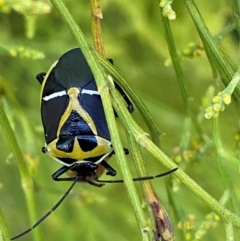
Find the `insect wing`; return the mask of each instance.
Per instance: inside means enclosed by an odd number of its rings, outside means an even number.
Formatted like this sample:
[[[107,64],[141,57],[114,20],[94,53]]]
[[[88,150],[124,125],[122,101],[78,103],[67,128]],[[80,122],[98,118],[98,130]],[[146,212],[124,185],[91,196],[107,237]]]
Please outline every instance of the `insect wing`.
[[[83,108],[88,112],[92,119],[97,129],[98,135],[99,136],[105,139],[110,140],[110,136],[104,111],[100,94],[97,90],[97,87],[95,81],[91,81],[88,85],[83,88],[79,96],[79,101]]]
[[[60,85],[58,81],[55,76],[55,66],[47,77],[46,81],[44,83],[42,94],[41,111],[46,143],[49,143],[56,138],[57,131],[58,127],[58,124],[67,106],[68,106],[69,98],[66,94],[66,91],[64,87]]]

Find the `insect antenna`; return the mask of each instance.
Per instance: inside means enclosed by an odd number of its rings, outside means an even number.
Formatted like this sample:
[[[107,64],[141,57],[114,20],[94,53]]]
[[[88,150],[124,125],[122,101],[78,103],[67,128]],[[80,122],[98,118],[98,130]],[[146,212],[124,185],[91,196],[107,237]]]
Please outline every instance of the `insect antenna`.
[[[162,177],[170,174],[174,172],[179,168],[177,167],[175,168],[170,170],[153,176],[145,176],[131,179],[134,181],[139,181],[150,180]],[[97,180],[97,182],[104,183],[122,183],[125,181],[121,180]]]
[[[28,233],[35,228],[49,216],[52,212],[58,208],[58,207],[63,201],[67,196],[69,193],[73,188],[76,183],[77,181],[78,183],[79,177],[80,176],[76,176],[75,180],[73,182],[66,192],[65,193],[57,203],[53,206],[51,210],[50,210],[36,222],[33,226],[19,234],[10,239],[10,240],[14,240]]]

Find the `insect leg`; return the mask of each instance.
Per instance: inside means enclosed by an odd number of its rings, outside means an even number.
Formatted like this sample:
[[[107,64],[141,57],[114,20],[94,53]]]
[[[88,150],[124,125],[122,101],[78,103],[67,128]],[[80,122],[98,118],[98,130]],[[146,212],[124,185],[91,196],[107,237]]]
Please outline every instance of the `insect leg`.
[[[74,177],[60,178],[58,177],[65,173],[69,170],[72,170],[73,166],[63,166],[54,173],[52,175],[53,180],[56,181],[74,181],[76,177]],[[84,176],[80,177],[82,176],[79,176],[78,181],[86,181],[86,177]]]
[[[125,156],[126,155],[130,154],[129,153],[129,150],[127,148],[123,148]],[[110,158],[114,153],[115,155],[115,153],[114,149],[108,157]]]
[[[46,74],[47,73],[42,72],[38,74],[37,74],[36,78],[41,85],[43,81]]]
[[[127,106],[129,112],[132,113],[134,110],[133,104],[131,102],[128,97],[123,90],[119,84],[114,81],[114,84],[116,88],[120,93],[122,95],[128,106],[128,108]],[[114,65],[113,61],[114,60],[109,58],[108,61],[113,65]],[[116,117],[117,117],[117,113],[114,111]]]
[[[107,171],[106,175],[115,176],[117,172],[116,173],[116,169],[115,171],[104,159],[100,164],[105,168],[106,168],[108,172]]]
[[[131,113],[134,111],[134,108],[132,103],[121,87],[118,83],[114,82],[116,88],[122,96],[125,101],[127,104],[128,111]]]
[[[64,166],[59,169],[54,173],[52,174],[52,178],[56,181],[74,181],[75,179],[75,177],[60,178],[58,177],[65,173],[69,170],[77,172],[78,180],[79,181],[88,182],[87,179],[87,177],[91,176],[93,172],[97,169],[98,165],[95,164],[89,161],[85,161],[81,162],[78,162],[74,163],[70,166]]]
[[[52,177],[54,181],[72,181],[76,179],[72,177],[66,178],[60,178],[58,177],[65,173],[72,168],[70,167],[72,166],[64,166],[62,167],[56,171],[56,172],[52,174]]]

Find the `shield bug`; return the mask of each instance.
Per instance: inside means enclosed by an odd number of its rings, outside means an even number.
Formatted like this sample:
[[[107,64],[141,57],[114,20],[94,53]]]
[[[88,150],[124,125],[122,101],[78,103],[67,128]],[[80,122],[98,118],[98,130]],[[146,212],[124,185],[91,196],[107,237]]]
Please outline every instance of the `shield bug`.
[[[56,181],[71,181],[73,182],[67,191],[49,212],[48,212],[30,228],[11,239],[12,240],[19,238],[29,232],[37,226],[53,212],[62,202],[77,182],[87,182],[96,186],[101,186],[105,183],[112,183],[123,182],[123,180],[118,180],[102,181],[97,179],[106,168],[108,175],[115,176],[116,172],[107,162],[114,152],[100,95],[94,77],[82,52],[79,48],[75,48],[62,55],[50,68],[47,73],[39,73],[36,77],[41,85],[41,114],[45,140],[45,145],[42,149],[43,153],[47,154],[63,165],[62,167],[52,174],[52,178]],[[121,94],[126,102],[129,112],[133,112],[133,105],[119,85],[115,82],[115,86]],[[135,178],[134,181],[145,180],[156,178],[166,175],[176,170],[176,169],[154,176]],[[67,172],[71,173],[69,177],[60,177]],[[124,148],[125,154],[128,154],[128,150]]]
[[[98,185],[96,171],[100,165],[107,169],[107,174],[114,176],[116,172],[105,160],[114,153],[100,95],[97,88],[94,77],[80,49],[76,48],[69,51],[62,56],[51,67],[47,73],[41,73],[36,76],[42,86],[41,93],[41,113],[46,143],[42,150],[43,152],[48,154],[64,166],[52,175],[53,179],[57,181],[72,181],[75,177],[63,178],[59,177],[69,170],[75,172],[79,177],[79,181],[84,181],[94,185]],[[125,94],[124,97],[127,103],[129,111],[133,112],[133,107],[130,101]],[[124,93],[119,85],[117,86],[121,93]]]

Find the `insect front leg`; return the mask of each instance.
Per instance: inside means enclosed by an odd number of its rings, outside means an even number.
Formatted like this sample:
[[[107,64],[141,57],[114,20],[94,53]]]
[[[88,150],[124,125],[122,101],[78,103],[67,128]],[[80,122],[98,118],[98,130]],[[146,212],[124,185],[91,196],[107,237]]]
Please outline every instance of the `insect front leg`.
[[[76,179],[72,177],[66,178],[60,178],[58,177],[65,173],[72,168],[70,167],[72,166],[64,166],[62,167],[56,171],[56,172],[52,174],[52,177],[54,181],[72,181]]]
[[[59,178],[59,176],[60,176],[70,170],[76,172],[78,176],[79,176],[78,181],[88,182],[88,178],[93,176],[93,174],[97,168],[99,166],[89,161],[83,161],[81,162],[76,162],[74,163],[70,166],[64,166],[62,167],[54,173],[52,175],[53,180],[58,181],[74,181],[76,177]]]

